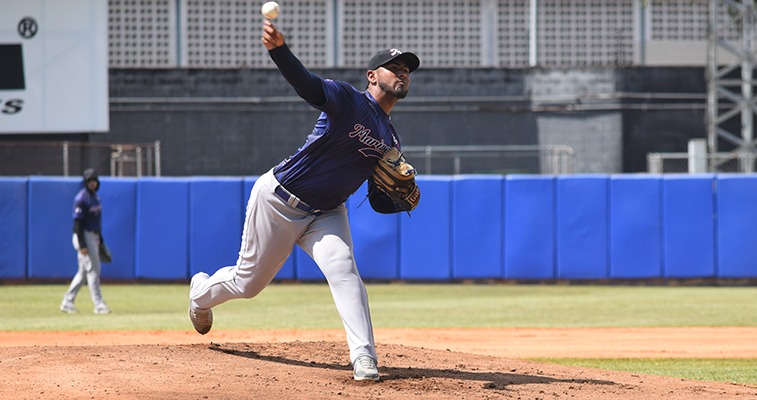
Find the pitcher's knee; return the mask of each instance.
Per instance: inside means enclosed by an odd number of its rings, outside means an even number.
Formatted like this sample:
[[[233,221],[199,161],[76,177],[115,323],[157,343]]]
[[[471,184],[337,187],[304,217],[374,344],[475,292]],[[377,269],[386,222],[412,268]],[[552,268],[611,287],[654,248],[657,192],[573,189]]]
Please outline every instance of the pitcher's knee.
[[[252,279],[244,279],[236,278],[236,284],[239,290],[239,297],[248,299],[253,298],[259,294],[265,286],[259,284]]]
[[[330,275],[333,278],[339,277],[343,280],[352,276],[357,276],[357,270],[353,258],[350,256],[339,256],[337,257],[331,257],[326,264],[325,273]]]

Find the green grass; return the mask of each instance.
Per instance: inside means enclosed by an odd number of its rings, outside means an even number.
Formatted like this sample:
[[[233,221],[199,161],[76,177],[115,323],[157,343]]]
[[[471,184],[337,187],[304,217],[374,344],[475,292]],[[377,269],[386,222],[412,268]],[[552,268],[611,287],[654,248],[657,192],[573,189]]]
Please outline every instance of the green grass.
[[[757,287],[670,287],[434,284],[368,284],[374,326],[384,328],[532,327],[538,328],[727,326],[757,326]],[[91,315],[92,306],[87,287],[83,288],[77,299],[77,305],[82,312],[75,316],[59,313],[58,306],[66,287],[62,285],[34,285],[0,286],[0,330],[84,330],[153,329],[176,330],[186,329],[186,314],[188,285],[166,284],[105,284],[102,293],[114,313],[105,317]],[[271,329],[286,328],[309,329],[342,328],[328,288],[325,284],[272,284],[254,299],[230,301],[215,308],[217,329]]]
[[[757,287],[693,287],[563,285],[455,284],[368,284],[374,328],[452,328],[495,327],[551,328],[624,327],[757,326]],[[114,314],[100,316],[91,314],[93,306],[85,286],[76,300],[81,313],[73,315],[61,314],[58,307],[66,287],[62,285],[32,285],[0,286],[0,330],[20,331],[31,330],[186,330],[190,328],[186,315],[188,285],[166,284],[105,284],[102,291]],[[231,301],[214,308],[215,329],[342,329],[328,287],[324,284],[292,284],[271,284],[256,299]],[[757,384],[757,361],[753,359],[548,359],[554,363],[698,379]]]
[[[632,359],[602,359],[550,358],[537,358],[531,360],[556,364],[611,370],[622,371],[709,381],[718,381],[752,385],[757,385],[757,377],[754,370],[757,369],[757,359],[752,358],[736,359],[699,359],[695,358],[683,359],[676,358],[652,359],[648,358]]]

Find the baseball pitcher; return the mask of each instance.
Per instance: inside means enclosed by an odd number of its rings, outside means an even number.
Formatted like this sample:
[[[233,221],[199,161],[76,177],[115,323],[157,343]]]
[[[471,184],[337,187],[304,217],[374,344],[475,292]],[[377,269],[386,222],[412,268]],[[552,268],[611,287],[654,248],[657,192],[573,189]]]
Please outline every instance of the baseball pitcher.
[[[303,99],[321,113],[312,131],[299,149],[263,175],[254,184],[247,207],[240,252],[236,265],[221,268],[211,276],[202,272],[191,278],[189,316],[197,332],[205,335],[212,327],[212,307],[232,299],[255,297],[270,283],[286,260],[296,244],[312,257],[326,277],[337,309],[345,328],[355,380],[380,380],[367,293],[356,266],[345,201],[368,179],[370,183],[370,203],[378,212],[389,213],[413,210],[420,199],[420,192],[415,182],[415,171],[399,152],[400,142],[389,115],[394,105],[408,93],[411,73],[419,67],[420,61],[415,54],[392,49],[379,51],[368,63],[366,75],[368,86],[364,92],[347,83],[321,78],[304,67],[287,46],[283,34],[267,19],[263,25],[262,41],[282,75]]]

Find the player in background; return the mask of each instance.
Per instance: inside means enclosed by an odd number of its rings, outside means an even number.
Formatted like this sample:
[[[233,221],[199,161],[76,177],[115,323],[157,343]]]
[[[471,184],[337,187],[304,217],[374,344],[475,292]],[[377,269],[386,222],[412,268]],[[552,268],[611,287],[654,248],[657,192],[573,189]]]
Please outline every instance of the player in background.
[[[99,252],[100,244],[104,242],[101,232],[101,215],[102,207],[100,198],[97,192],[100,186],[98,174],[94,169],[88,168],[83,173],[83,188],[75,195],[73,217],[74,221],[72,242],[78,258],[78,270],[64,296],[60,309],[66,313],[74,313],[78,311],[74,303],[85,277],[87,281],[94,306],[94,314],[107,314],[111,312],[102,297],[100,281],[101,263]]]
[[[368,85],[364,92],[347,83],[320,78],[304,67],[287,46],[283,34],[267,19],[263,25],[262,42],[285,79],[305,101],[321,112],[313,130],[303,145],[292,155],[261,176],[253,186],[247,207],[240,252],[236,265],[220,268],[211,276],[203,272],[195,274],[191,279],[189,315],[196,330],[201,334],[209,333],[213,321],[211,308],[232,299],[255,297],[270,283],[286,260],[296,244],[312,257],[326,277],[338,312],[345,328],[354,380],[379,380],[377,359],[367,293],[355,263],[353,245],[345,202],[371,175],[380,157],[392,147],[400,147],[399,140],[388,115],[395,104],[407,94],[410,84],[409,74],[420,66],[419,58],[411,53],[390,49],[380,51],[370,60],[366,74]],[[386,210],[379,210],[372,204],[378,212],[398,212],[390,202]]]

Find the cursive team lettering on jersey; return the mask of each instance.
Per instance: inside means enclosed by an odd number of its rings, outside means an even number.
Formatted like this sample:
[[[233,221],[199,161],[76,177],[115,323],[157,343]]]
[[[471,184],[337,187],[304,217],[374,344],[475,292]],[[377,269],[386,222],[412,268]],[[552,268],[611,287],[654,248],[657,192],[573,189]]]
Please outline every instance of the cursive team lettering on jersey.
[[[353,126],[353,130],[349,132],[349,138],[356,138],[361,143],[368,147],[358,149],[365,157],[374,157],[381,158],[385,152],[389,150],[392,146],[385,143],[383,139],[378,139],[370,136],[371,130],[358,123]]]

